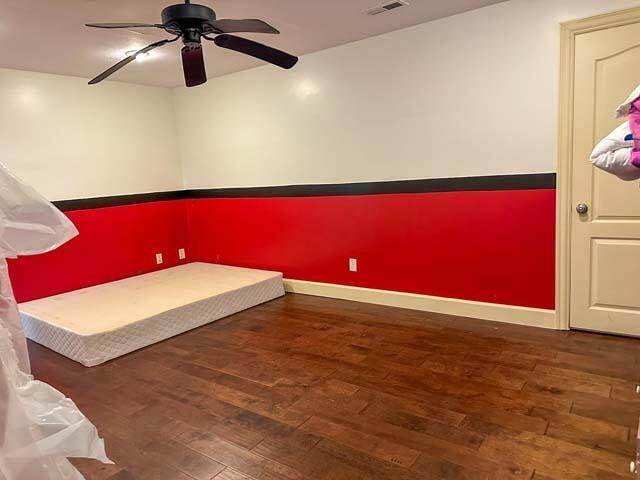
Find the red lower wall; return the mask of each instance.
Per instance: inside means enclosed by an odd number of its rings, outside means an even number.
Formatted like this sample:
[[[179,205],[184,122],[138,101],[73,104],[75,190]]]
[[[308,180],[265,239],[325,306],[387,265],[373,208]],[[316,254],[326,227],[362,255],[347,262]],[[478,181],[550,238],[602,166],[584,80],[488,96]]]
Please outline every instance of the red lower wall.
[[[187,201],[173,201],[142,204],[66,212],[81,234],[53,252],[9,261],[9,269],[17,301],[26,301],[145,273],[162,268],[179,264],[177,250],[182,247],[188,248]],[[155,253],[163,253],[164,263],[161,267],[156,266]]]
[[[188,259],[283,271],[287,278],[333,283],[532,307],[554,309],[555,190],[528,190],[350,196],[179,200],[68,212],[81,235],[52,253],[10,261],[10,271],[18,301],[26,301],[156,270],[155,253],[162,252],[165,258],[164,268],[178,265],[177,249],[186,246]],[[349,257],[358,258],[359,272],[348,272]]]
[[[189,203],[189,225],[192,243],[192,257],[204,261],[282,271],[287,278],[358,286],[531,307],[554,309],[555,251],[555,189],[530,190],[285,198],[203,199]],[[353,274],[347,270],[350,256],[358,259],[359,271]]]

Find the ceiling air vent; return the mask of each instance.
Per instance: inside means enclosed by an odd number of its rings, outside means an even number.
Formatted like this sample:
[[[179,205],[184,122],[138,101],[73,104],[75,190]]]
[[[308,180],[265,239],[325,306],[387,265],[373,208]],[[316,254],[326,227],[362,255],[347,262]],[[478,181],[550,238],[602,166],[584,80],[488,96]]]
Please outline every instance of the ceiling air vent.
[[[381,6],[379,7],[375,7],[364,12],[367,15],[376,15],[388,12],[395,9],[407,6],[410,4],[406,1],[402,0],[398,0]]]

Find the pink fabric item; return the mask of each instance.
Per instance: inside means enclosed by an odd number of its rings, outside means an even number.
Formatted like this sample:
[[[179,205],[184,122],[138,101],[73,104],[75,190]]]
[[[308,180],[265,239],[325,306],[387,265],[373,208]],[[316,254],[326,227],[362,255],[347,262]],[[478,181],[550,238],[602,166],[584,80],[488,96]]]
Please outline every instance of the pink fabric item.
[[[631,163],[636,167],[640,168],[640,97],[633,102],[633,103],[629,112],[629,124],[634,140],[634,146],[631,155]]]

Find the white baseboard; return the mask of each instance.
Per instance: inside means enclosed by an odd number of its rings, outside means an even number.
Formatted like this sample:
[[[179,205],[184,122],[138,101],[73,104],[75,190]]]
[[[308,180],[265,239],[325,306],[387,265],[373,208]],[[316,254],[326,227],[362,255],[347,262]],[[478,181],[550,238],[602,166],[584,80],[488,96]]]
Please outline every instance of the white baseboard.
[[[556,312],[552,310],[488,303],[457,299],[358,287],[297,280],[285,279],[284,284],[287,292],[348,300],[452,315],[530,326],[551,329],[557,329]]]

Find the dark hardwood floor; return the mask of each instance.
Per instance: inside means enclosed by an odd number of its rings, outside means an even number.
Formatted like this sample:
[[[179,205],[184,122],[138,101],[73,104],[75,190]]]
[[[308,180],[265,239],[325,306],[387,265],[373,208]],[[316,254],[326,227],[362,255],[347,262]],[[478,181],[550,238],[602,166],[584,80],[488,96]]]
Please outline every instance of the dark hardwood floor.
[[[85,368],[38,345],[30,343],[34,374],[71,396],[100,430],[115,465],[104,466],[94,461],[73,461],[88,479],[229,480],[529,479],[544,480],[599,479],[630,479],[629,462],[635,455],[635,440],[640,412],[640,398],[634,393],[640,367],[640,340],[573,332],[558,332],[307,296],[289,295],[94,368]]]

